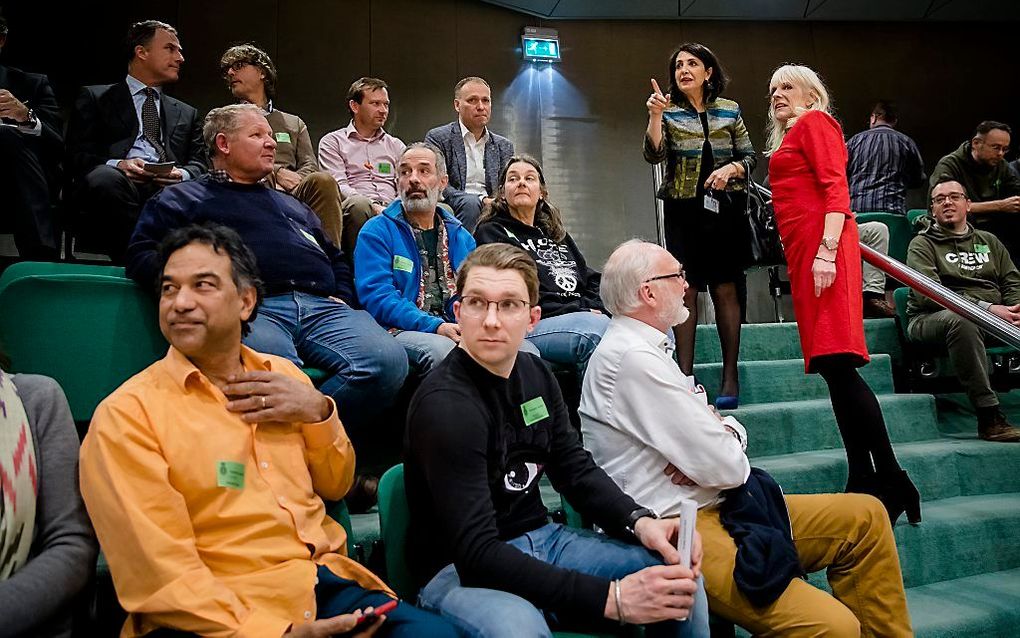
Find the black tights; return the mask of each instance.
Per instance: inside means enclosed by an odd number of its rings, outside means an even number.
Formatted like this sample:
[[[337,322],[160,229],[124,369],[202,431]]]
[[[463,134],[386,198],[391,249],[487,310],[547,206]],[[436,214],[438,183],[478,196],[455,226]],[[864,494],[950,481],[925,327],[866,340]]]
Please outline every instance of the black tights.
[[[863,478],[877,471],[881,474],[891,474],[901,469],[892,447],[878,400],[870,388],[857,372],[854,358],[849,355],[825,355],[812,359],[812,369],[821,375],[828,385],[831,403],[846,451],[850,480]]]
[[[723,361],[723,373],[720,394],[735,395],[739,392],[738,360],[742,318],[742,307],[740,291],[736,282],[708,285],[716,313],[716,325],[719,336]],[[685,304],[690,312],[690,318],[682,324],[673,328],[676,339],[679,368],[686,375],[691,376],[693,372],[698,311],[697,306],[697,296],[700,290],[690,284],[685,294]]]

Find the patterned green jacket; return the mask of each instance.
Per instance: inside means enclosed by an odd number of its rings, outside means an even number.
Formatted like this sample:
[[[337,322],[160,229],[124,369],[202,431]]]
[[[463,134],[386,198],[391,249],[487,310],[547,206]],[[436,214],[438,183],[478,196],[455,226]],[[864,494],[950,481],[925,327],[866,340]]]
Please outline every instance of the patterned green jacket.
[[[695,197],[701,168],[704,134],[698,113],[688,105],[680,106],[671,103],[663,112],[663,140],[659,148],[653,148],[646,134],[644,141],[644,157],[649,163],[656,164],[666,160],[665,178],[657,194],[660,199],[687,199]],[[705,106],[708,116],[709,138],[712,148],[713,170],[733,161],[749,160],[752,170],[755,164],[755,152],[752,146],[737,102],[723,98],[718,98]],[[743,180],[733,179],[726,190],[743,190],[745,185]]]

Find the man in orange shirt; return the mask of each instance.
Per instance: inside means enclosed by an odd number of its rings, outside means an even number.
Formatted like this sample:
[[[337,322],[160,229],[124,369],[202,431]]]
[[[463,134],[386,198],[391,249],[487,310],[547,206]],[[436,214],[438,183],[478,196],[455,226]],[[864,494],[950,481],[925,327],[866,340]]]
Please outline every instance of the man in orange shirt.
[[[212,225],[183,227],[169,234],[161,246],[159,324],[171,346],[166,357],[128,380],[99,405],[81,451],[81,488],[109,565],[120,602],[129,614],[121,635],[127,638],[166,628],[212,636],[329,636],[352,630],[362,615],[391,600],[390,589],[370,571],[344,556],[346,532],[326,514],[323,499],[342,499],[353,481],[355,456],[332,399],[318,392],[296,366],[285,359],[252,351],[240,343],[257,309],[260,288],[253,255],[233,230]],[[364,623],[358,636],[456,636],[455,630],[440,618],[401,602],[384,616]]]

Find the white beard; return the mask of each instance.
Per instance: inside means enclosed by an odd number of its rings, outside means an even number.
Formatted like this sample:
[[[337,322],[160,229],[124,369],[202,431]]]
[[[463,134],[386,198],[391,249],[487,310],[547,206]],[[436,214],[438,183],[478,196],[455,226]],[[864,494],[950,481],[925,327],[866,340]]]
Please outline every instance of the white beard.
[[[439,196],[439,191],[438,187],[434,189],[426,189],[426,199],[407,199],[404,194],[401,194],[400,199],[406,212],[413,213],[421,213],[434,212],[438,204]]]
[[[664,308],[660,311],[659,315],[662,322],[672,326],[680,325],[687,321],[690,316],[690,312],[683,302],[683,296],[678,296],[678,307],[674,308]]]

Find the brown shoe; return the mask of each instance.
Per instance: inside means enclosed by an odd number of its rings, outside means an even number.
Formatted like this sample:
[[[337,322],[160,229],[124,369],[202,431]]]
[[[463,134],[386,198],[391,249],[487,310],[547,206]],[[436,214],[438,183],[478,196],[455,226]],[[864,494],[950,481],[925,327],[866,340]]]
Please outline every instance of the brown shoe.
[[[879,298],[865,298],[863,304],[864,318],[892,318],[896,316],[896,311],[893,306],[883,299]]]
[[[1007,422],[1005,416],[999,411],[991,421],[992,422],[983,425],[979,423],[979,438],[992,442],[1020,442],[1020,429],[1017,429]]]

